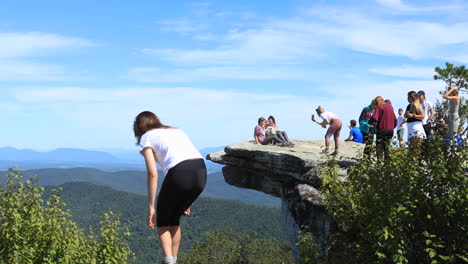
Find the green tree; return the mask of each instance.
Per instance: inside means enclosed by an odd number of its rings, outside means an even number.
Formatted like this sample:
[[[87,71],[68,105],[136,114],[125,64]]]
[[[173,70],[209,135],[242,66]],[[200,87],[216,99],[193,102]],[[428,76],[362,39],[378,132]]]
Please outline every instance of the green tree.
[[[348,175],[346,179],[340,178],[335,169],[337,163],[332,160],[330,165],[323,171],[324,193],[328,210],[337,222],[338,230],[332,234],[330,249],[330,263],[468,263],[468,218],[468,150],[466,146],[459,148],[448,145],[441,139],[437,139],[423,142],[419,149],[395,149],[392,153],[391,158],[383,163],[366,159],[359,159],[347,169]]]
[[[285,264],[294,263],[290,249],[286,245],[280,245],[275,239],[264,239],[258,238],[255,234],[249,235],[234,232],[230,229],[223,229],[206,234],[204,238],[193,246],[189,253],[180,255],[177,262],[183,264],[202,264],[206,263],[229,264]]]
[[[453,64],[446,62],[445,64],[445,68],[436,67],[435,69],[436,75],[434,75],[434,80],[443,80],[446,84],[445,89],[439,93],[442,95],[449,89],[451,85],[456,85],[459,89],[460,103],[459,107],[460,125],[462,129],[466,123],[468,125],[468,100],[462,95],[468,91],[468,70],[465,65],[455,66]],[[435,119],[443,118],[447,121],[448,115],[448,100],[437,100],[434,107],[435,111]]]
[[[131,253],[125,238],[128,234],[123,232],[118,216],[111,212],[104,215],[101,224],[100,235],[87,234],[78,228],[75,222],[70,220],[70,214],[65,208],[65,203],[61,200],[59,191],[55,190],[53,195],[46,202],[42,198],[44,188],[38,186],[38,177],[33,177],[25,180],[22,174],[11,170],[7,177],[7,183],[0,187],[0,263],[22,264],[65,263],[126,263],[128,257]]]

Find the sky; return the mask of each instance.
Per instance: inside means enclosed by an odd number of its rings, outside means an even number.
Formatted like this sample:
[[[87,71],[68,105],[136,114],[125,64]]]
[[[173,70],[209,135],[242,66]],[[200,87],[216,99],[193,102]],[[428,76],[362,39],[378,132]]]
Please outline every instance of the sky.
[[[437,93],[445,88],[443,82],[433,80],[434,67],[443,66],[446,61],[459,65],[468,64],[468,1],[404,1],[394,0],[326,1],[285,0],[281,1],[107,1],[82,0],[78,1],[27,1],[17,0],[4,2],[0,8],[0,103],[1,115],[0,146],[46,150],[65,147],[87,149],[136,149],[132,128],[133,120],[139,112],[148,110],[157,114],[164,123],[185,130],[197,148],[215,147],[252,139],[253,131],[259,117],[275,116],[279,127],[294,139],[322,139],[326,131],[309,120],[319,105],[339,116],[345,125],[359,117],[360,111],[378,95],[391,100],[395,109],[407,107],[406,95],[409,90],[424,90],[428,100],[434,102],[442,97]],[[340,137],[345,140],[350,130],[344,126]]]

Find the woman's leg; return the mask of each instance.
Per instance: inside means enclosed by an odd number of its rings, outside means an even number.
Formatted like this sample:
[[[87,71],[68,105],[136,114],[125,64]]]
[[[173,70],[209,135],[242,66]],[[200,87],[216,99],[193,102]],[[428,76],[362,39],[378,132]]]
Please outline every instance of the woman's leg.
[[[287,143],[288,141],[284,136],[282,131],[277,131],[276,133],[277,137],[281,139],[282,141]]]
[[[178,256],[178,252],[181,239],[181,230],[180,225],[176,226],[171,226],[169,227],[172,239],[172,255],[173,257],[177,257]]]
[[[180,218],[183,213],[195,200],[203,190],[206,184],[207,176],[206,168],[203,159],[197,159],[195,160],[188,160],[181,162],[174,167],[170,169],[164,180],[158,197],[157,206],[157,216],[158,233],[163,253],[165,257],[176,257],[177,255],[181,239]]]
[[[282,144],[280,143],[285,143],[284,141],[279,138],[279,137],[275,135],[277,134],[270,134],[270,135],[266,137],[262,143],[262,145],[266,145],[271,143],[275,144],[276,143]]]
[[[393,131],[387,131],[385,135],[384,141],[385,139],[384,151],[385,159],[388,160],[389,160],[390,156],[390,147],[391,141],[393,137]]]
[[[290,144],[294,144],[289,140],[289,138],[287,134],[286,131],[281,131],[282,134],[285,139],[286,142]]]
[[[376,135],[376,152],[377,160],[380,160],[382,156],[382,154],[386,151],[384,150],[385,148],[384,136],[383,133],[385,132],[377,130]]]
[[[335,152],[338,153],[339,147],[339,138],[342,126],[341,120],[338,119],[333,122],[333,126],[337,127],[336,128],[336,130],[334,133],[335,149]]]
[[[173,245],[171,231],[170,233],[171,227],[169,226],[163,226],[157,228],[159,238],[164,257],[172,257],[173,255]],[[180,236],[179,238],[179,243],[180,241]]]
[[[335,132],[332,126],[330,126],[327,131],[325,135],[325,150],[323,151],[327,152],[329,151],[330,139],[330,138],[334,133]]]

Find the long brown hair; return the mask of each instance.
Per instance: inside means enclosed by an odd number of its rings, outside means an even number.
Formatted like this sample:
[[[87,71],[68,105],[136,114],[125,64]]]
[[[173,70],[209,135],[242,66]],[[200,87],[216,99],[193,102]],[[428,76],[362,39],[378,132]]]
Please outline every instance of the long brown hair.
[[[411,106],[410,111],[410,112],[414,114],[421,114],[423,111],[423,109],[418,97],[417,93],[414,91],[410,91],[409,93],[408,91],[408,96],[412,98]]]
[[[317,114],[320,115],[324,112],[325,112],[324,108],[322,106],[318,106],[316,110]]]
[[[374,104],[377,108],[378,107],[383,104],[385,103],[384,100],[385,99],[381,96],[377,96],[374,100]]]
[[[174,128],[170,126],[163,125],[158,117],[153,113],[149,111],[144,111],[137,115],[133,124],[134,135],[137,140],[137,144],[139,144],[142,136],[148,131],[153,129],[164,128]]]

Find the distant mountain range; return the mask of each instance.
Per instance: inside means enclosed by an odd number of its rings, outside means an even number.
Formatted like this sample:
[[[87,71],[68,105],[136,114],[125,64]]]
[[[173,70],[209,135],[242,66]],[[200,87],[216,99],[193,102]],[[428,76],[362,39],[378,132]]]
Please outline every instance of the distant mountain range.
[[[42,186],[46,186],[51,185],[55,186],[70,182],[86,182],[98,185],[111,187],[117,190],[125,191],[143,195],[147,195],[147,189],[146,172],[131,170],[110,172],[92,168],[52,168],[28,170],[22,171],[27,177],[38,175]],[[279,199],[254,190],[243,189],[232,186],[225,182],[222,174],[220,171],[209,173],[207,185],[201,196],[242,201],[250,204],[274,207],[280,207],[280,203]],[[5,182],[6,178],[4,176],[7,172],[0,172],[0,184]],[[162,176],[158,178],[159,181],[158,188],[164,179]]]
[[[94,151],[68,148],[64,148],[43,152],[27,149],[21,150],[9,147],[0,148],[0,176],[6,175],[6,170],[14,165],[18,165],[20,170],[27,176],[39,175],[42,186],[51,185],[55,186],[70,182],[86,182],[103,186],[109,186],[117,190],[146,195],[147,189],[145,167],[143,159],[136,151],[114,151],[115,155],[102,151]],[[221,172],[222,165],[205,161],[209,172],[207,185],[202,196],[232,200],[237,200],[252,204],[276,207],[280,206],[279,199],[273,197],[254,190],[241,189],[227,184]],[[200,152],[204,157],[210,153],[222,150],[225,147],[201,148]],[[0,177],[0,183],[5,182],[5,177]],[[163,176],[158,178],[163,181]]]
[[[41,152],[30,149],[18,149],[11,147],[2,147],[0,150],[0,169],[6,169],[16,165],[23,169],[56,168],[89,167],[112,171],[119,170],[145,170],[145,166],[142,157],[138,154],[137,150],[133,151],[127,150],[114,150],[110,153],[104,151],[69,148],[61,148],[50,151]],[[209,153],[222,150],[225,147],[216,147],[214,148],[206,148],[199,150],[204,158]],[[219,170],[222,166],[208,161],[207,164],[208,170],[213,171]]]

